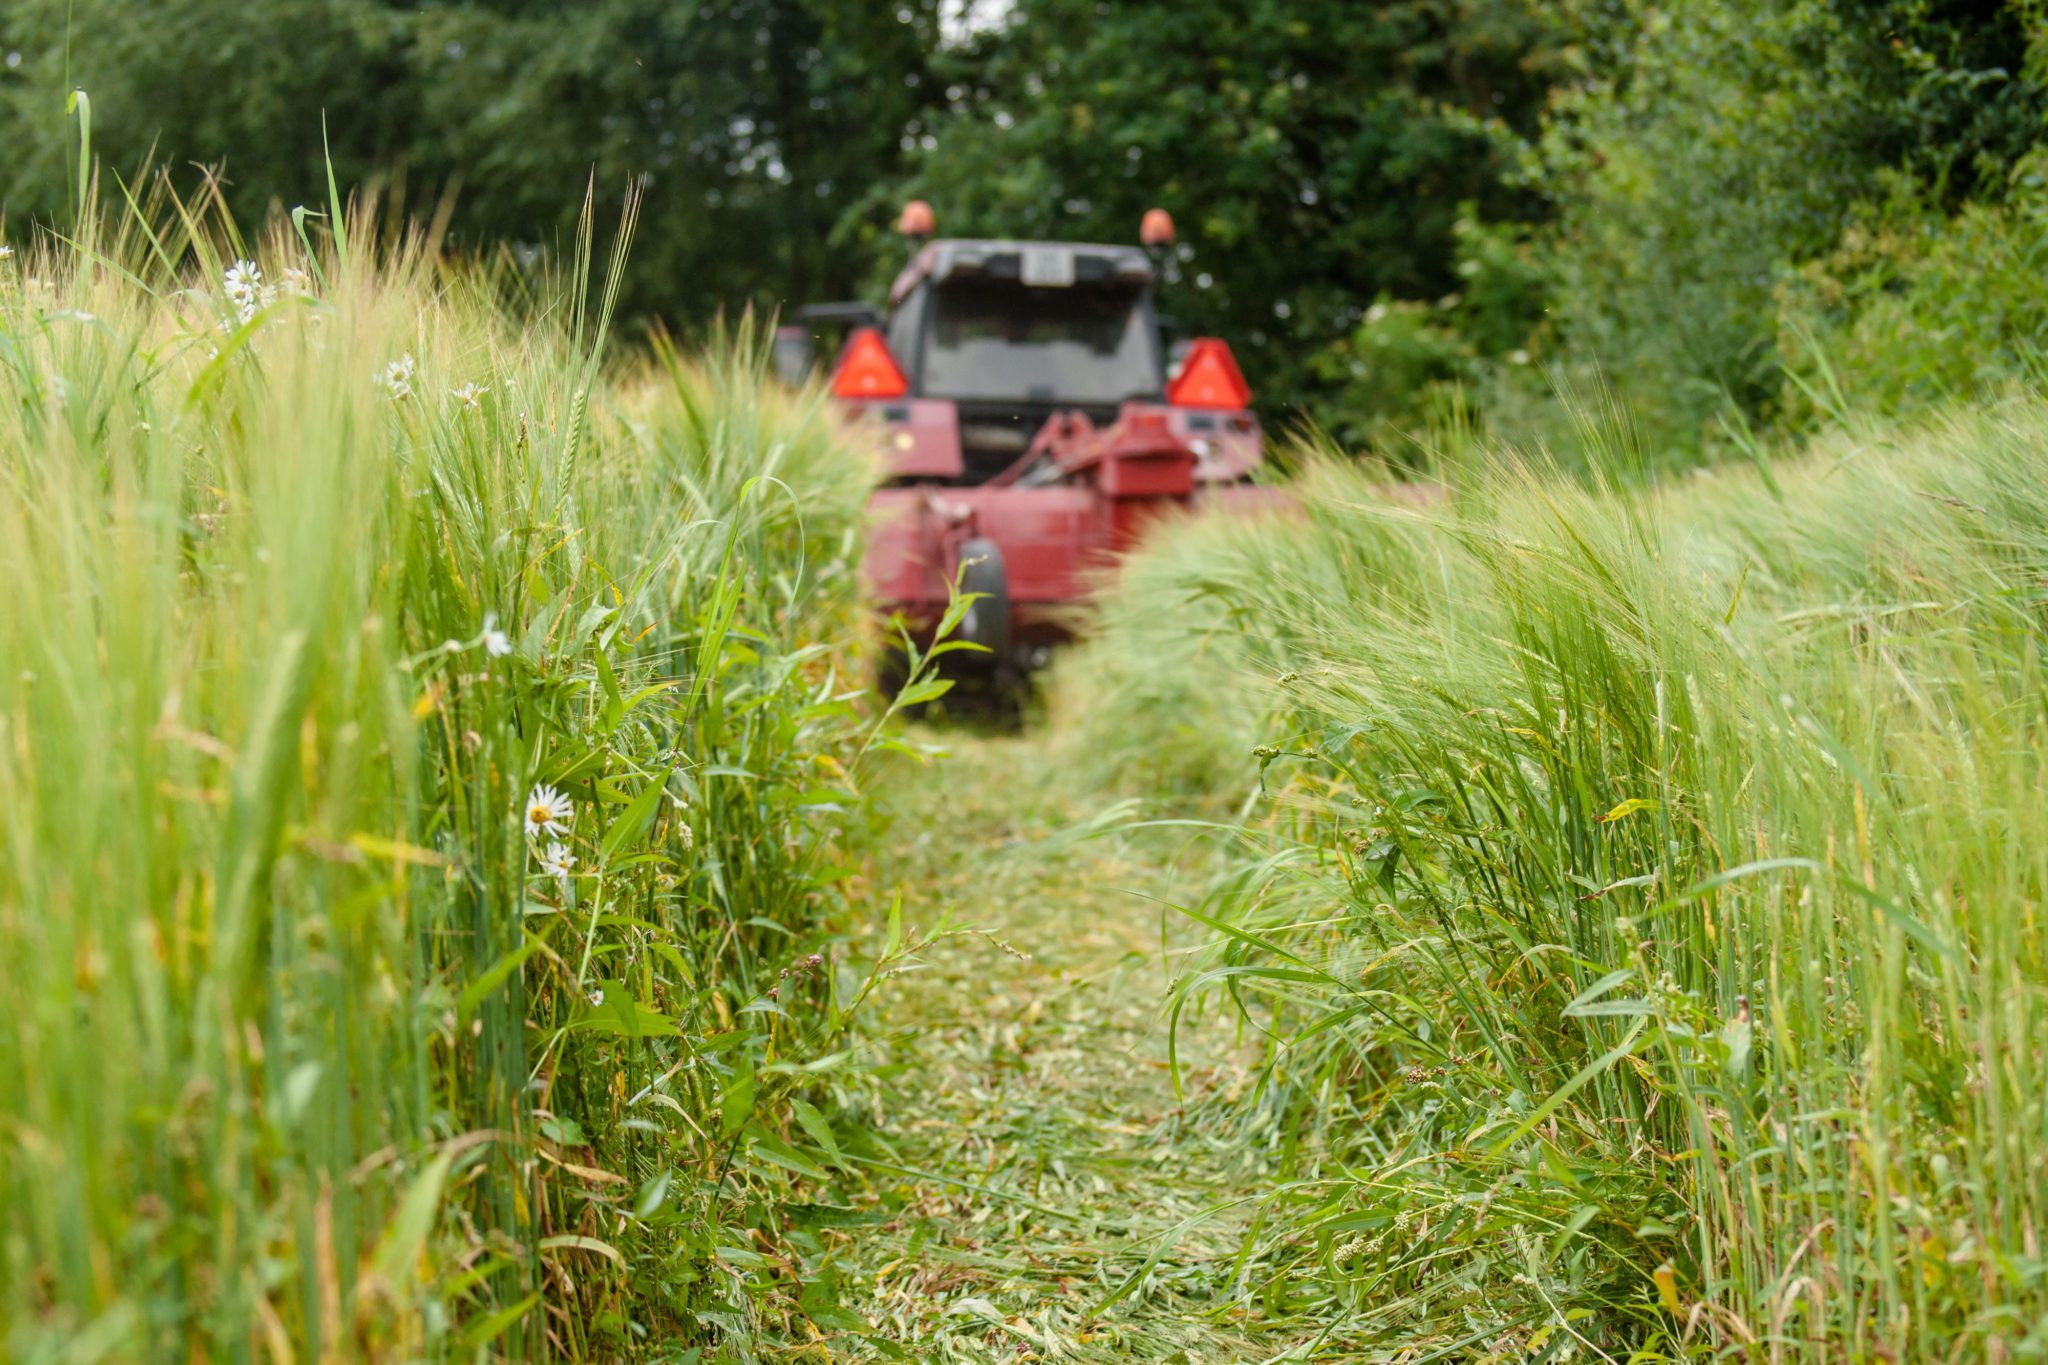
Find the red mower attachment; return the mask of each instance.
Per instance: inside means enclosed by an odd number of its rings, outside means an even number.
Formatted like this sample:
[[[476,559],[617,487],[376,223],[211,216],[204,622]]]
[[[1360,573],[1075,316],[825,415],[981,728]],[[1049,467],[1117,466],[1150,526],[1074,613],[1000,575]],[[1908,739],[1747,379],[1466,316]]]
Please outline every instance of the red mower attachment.
[[[879,438],[884,478],[873,498],[865,576],[876,603],[928,644],[956,583],[981,596],[958,631],[990,652],[952,656],[1010,677],[1037,667],[1072,628],[1076,608],[1104,569],[1163,517],[1208,506],[1250,513],[1286,504],[1284,497],[1250,482],[1263,457],[1263,437],[1242,372],[1224,341],[1201,337],[1177,349],[1154,307],[1154,283],[1175,235],[1164,210],[1148,211],[1139,233],[1144,247],[970,239],[925,240],[935,223],[929,206],[914,201],[898,221],[903,233],[922,243],[891,289],[888,315],[861,303],[800,309],[799,321],[852,323],[831,375],[832,395]],[[811,332],[777,338],[778,365],[788,353],[808,368]]]

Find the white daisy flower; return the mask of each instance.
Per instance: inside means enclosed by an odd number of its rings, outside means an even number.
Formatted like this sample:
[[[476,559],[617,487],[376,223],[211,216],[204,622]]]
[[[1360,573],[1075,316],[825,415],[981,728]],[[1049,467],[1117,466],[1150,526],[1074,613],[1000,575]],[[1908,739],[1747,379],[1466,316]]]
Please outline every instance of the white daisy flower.
[[[573,805],[568,798],[549,785],[536,785],[526,801],[524,824],[529,836],[537,838],[542,834],[567,835],[574,813]]]
[[[309,295],[311,291],[311,279],[306,271],[297,267],[287,267],[283,277],[283,289],[285,293],[297,296]]]
[[[482,642],[487,654],[493,657],[505,657],[513,652],[513,645],[508,635],[497,626],[497,619],[493,613],[485,617],[483,629]]]
[[[238,260],[225,271],[224,278],[224,288],[229,298],[241,302],[255,296],[262,282],[261,271],[254,261]]]
[[[577,858],[560,842],[551,842],[543,853],[539,854],[538,858],[542,872],[566,884]]]
[[[605,1000],[605,992],[600,988],[594,988],[588,992],[587,998],[593,1008],[601,1007]]]
[[[0,260],[4,260],[10,258],[15,253],[11,246],[4,244],[0,244]]]
[[[412,382],[416,369],[416,362],[408,351],[398,359],[388,363],[377,379],[393,399],[403,399],[412,395]]]
[[[489,391],[488,386],[482,386],[472,383],[468,383],[451,391],[451,395],[466,409],[475,410],[480,408],[480,400]]]

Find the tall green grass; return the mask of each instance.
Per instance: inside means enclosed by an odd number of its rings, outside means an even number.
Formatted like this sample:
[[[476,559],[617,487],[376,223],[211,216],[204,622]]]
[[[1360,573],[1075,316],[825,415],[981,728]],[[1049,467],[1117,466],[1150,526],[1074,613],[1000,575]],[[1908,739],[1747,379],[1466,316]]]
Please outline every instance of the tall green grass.
[[[2048,750],[2048,404],[2029,399],[1892,432],[1841,434],[1771,475],[1722,471],[1649,490],[1591,490],[1509,457],[1437,509],[1399,506],[1357,472],[1322,467],[1299,489],[1304,511],[1282,528],[1198,523],[1140,555],[1103,610],[1105,632],[1062,665],[1077,749],[1187,750],[1177,792],[1246,801],[1239,867],[1188,913],[1213,926],[1212,946],[1176,983],[1172,1011],[1237,1010],[1268,1057],[1259,1088],[1221,1109],[1273,1158],[1265,1214],[1242,1263],[1241,1302],[1402,1359],[2019,1360],[2048,1352],[2048,1132],[2047,804]],[[1235,765],[1150,706],[1125,707],[1110,689],[1148,659],[1167,660],[1172,692],[1224,713]]]
[[[444,263],[420,239],[356,217],[346,238],[308,220],[247,246],[212,208],[161,201],[66,242],[16,240],[0,271],[0,1001],[0,1355],[19,1361],[691,1358],[692,1348],[814,1336],[823,1245],[776,1213],[826,1116],[803,1101],[843,1065],[840,963],[828,937],[858,832],[854,786],[873,723],[856,708],[854,530],[868,480],[810,398],[772,390],[746,334],[709,359],[606,360],[599,350],[611,265],[590,259],[522,305],[491,273]],[[528,827],[529,792],[547,784],[569,804],[560,834]],[[261,283],[227,272],[252,256]]]

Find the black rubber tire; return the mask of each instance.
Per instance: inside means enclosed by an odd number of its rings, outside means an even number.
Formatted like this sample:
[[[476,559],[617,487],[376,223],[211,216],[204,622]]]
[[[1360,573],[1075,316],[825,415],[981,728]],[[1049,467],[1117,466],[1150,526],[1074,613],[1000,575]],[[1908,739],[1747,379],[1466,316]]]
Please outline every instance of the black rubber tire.
[[[960,592],[977,595],[957,629],[955,637],[987,648],[988,654],[972,653],[975,665],[1005,672],[1009,668],[1011,611],[1005,562],[1000,547],[985,537],[968,540],[961,548]],[[963,660],[971,656],[962,654],[952,657]]]

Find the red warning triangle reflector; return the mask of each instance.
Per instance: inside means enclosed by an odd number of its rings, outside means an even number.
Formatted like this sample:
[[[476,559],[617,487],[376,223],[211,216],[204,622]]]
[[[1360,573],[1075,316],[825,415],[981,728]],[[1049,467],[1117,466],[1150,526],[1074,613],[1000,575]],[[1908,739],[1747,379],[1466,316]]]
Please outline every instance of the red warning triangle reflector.
[[[892,399],[907,395],[908,382],[879,332],[870,326],[854,329],[848,338],[833,376],[832,389],[835,396],[844,399]]]
[[[1219,338],[1199,338],[1192,342],[1178,373],[1167,386],[1166,399],[1173,406],[1214,409],[1243,409],[1249,404],[1251,393],[1227,344]]]

